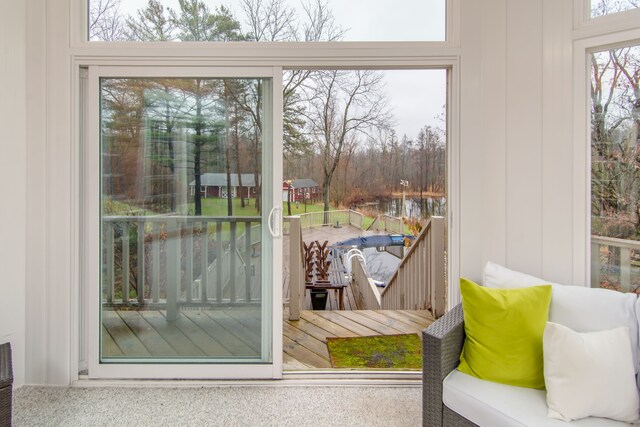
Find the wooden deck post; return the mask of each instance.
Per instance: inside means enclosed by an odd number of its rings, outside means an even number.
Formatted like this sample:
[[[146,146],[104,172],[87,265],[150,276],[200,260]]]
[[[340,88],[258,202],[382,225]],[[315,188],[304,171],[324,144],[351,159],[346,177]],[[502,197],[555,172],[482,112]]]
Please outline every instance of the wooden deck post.
[[[430,249],[431,263],[431,272],[432,296],[431,301],[434,317],[437,318],[443,315],[446,310],[446,297],[447,287],[445,271],[445,240],[444,235],[445,221],[444,217],[434,216],[430,218],[432,222],[431,239],[432,245]]]
[[[301,300],[300,291],[303,285],[302,280],[303,269],[302,262],[302,248],[301,244],[302,238],[302,233],[300,220],[300,216],[288,216],[290,224],[290,232],[289,237],[290,241],[289,272],[290,276],[289,281],[290,292],[289,309],[289,320],[299,320],[300,316],[300,302]]]
[[[591,245],[591,287],[600,287],[601,281],[600,266],[601,268],[600,261],[600,243],[592,242]]]
[[[180,226],[177,220],[173,218],[167,221],[166,262],[166,308],[167,320],[172,321],[178,319],[178,296],[181,285],[181,271],[180,267],[181,259],[180,249],[181,245]]]

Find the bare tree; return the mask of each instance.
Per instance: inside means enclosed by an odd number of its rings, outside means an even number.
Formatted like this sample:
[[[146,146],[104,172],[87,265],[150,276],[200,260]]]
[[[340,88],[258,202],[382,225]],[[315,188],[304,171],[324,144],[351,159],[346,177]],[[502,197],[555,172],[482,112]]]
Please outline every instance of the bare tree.
[[[326,1],[320,0],[315,0],[304,4],[303,6],[305,13],[305,21],[303,25],[302,41],[310,42],[319,41],[337,41],[342,39],[346,30],[337,25],[334,17]]]
[[[611,237],[630,238],[640,237],[640,93],[640,50],[637,46],[592,54],[591,99],[592,103],[591,134],[592,162],[592,210],[594,217],[592,224],[595,233]]]
[[[370,129],[384,126],[389,119],[383,89],[382,74],[371,70],[343,71],[337,70],[330,71],[318,71],[314,89],[309,95],[309,110],[306,116],[308,120],[310,133],[321,154],[323,169],[324,210],[328,212],[331,185],[336,169],[340,161],[345,144],[353,134],[365,134]]]
[[[124,22],[120,10],[121,0],[90,0],[88,30],[89,40],[106,41],[118,41],[126,39],[124,32]]]
[[[295,26],[296,18],[295,10],[288,6],[284,0],[242,0],[241,5],[243,11],[245,15],[245,22],[249,28],[249,39],[256,41],[289,41],[295,39],[297,30]]]

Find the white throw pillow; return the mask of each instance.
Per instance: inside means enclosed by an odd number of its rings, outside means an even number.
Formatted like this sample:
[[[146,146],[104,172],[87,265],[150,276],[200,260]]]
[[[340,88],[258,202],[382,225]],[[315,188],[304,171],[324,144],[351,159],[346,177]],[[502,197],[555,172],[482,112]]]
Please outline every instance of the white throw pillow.
[[[491,288],[518,288],[546,284],[554,286],[549,311],[549,321],[561,324],[577,332],[589,332],[606,330],[618,327],[625,326],[629,328],[634,362],[634,371],[638,373],[639,357],[639,338],[638,317],[636,313],[636,303],[638,299],[635,294],[627,294],[604,289],[562,285],[512,270],[494,263],[488,262],[485,267],[483,281],[484,285]],[[640,305],[638,311],[640,314]]]
[[[621,327],[605,331],[583,333],[579,333],[559,324],[548,322],[543,337],[544,363],[544,373],[547,396],[548,416],[568,422],[574,420],[591,416],[607,418],[630,423],[637,421],[640,402],[636,386],[628,328]]]

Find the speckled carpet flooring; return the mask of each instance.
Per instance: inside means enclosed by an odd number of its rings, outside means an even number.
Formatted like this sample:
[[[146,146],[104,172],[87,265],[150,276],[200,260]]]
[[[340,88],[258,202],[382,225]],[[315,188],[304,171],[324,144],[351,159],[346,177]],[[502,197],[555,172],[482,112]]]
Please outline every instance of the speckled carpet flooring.
[[[421,388],[417,387],[259,386],[153,387],[43,387],[25,386],[14,391],[13,423],[15,427],[26,426],[249,426],[400,426],[405,427],[421,425]]]

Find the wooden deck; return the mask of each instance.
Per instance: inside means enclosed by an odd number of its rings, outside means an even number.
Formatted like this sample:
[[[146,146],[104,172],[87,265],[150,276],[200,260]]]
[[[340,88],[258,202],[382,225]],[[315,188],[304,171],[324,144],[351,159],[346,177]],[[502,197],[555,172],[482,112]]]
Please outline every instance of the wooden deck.
[[[177,321],[168,322],[165,310],[107,310],[103,311],[102,341],[103,355],[115,358],[178,357],[195,359],[204,358],[258,357],[261,349],[260,307],[243,307],[208,309],[181,307]],[[387,310],[379,311],[359,310],[350,286],[345,289],[345,310],[338,310],[338,292],[330,290],[325,311],[302,310],[300,321],[288,321],[289,278],[288,265],[285,261],[284,268],[283,293],[284,300],[283,343],[284,371],[331,369],[326,342],[327,337],[365,336],[410,333],[419,333],[435,320],[429,311]],[[362,231],[350,226],[344,226],[338,230],[332,227],[320,227],[303,231],[305,240],[329,240],[330,244],[356,236],[376,233]],[[288,261],[289,241],[285,235],[284,244],[284,259]],[[311,309],[310,293],[306,293],[306,308]]]
[[[323,370],[332,369],[326,344],[326,337],[344,337],[401,334],[406,333],[419,333],[434,321],[429,311],[424,310],[418,311],[406,310],[398,311],[394,310],[374,311],[370,310],[312,311],[302,311],[298,321],[288,321],[288,313],[285,308],[284,318],[283,367],[284,371],[309,370]]]
[[[183,309],[175,322],[168,322],[164,311],[149,310],[141,311],[121,311],[109,310],[104,312],[102,334],[104,356],[115,358],[180,357],[197,359],[202,358],[258,357],[261,345],[260,310],[256,308],[223,309],[215,310]],[[286,308],[283,325],[284,333],[284,371],[331,369],[326,343],[326,337],[364,336],[409,333],[418,333],[434,321],[429,311],[372,311],[368,310],[348,311],[303,311],[299,321],[289,321]]]
[[[260,308],[209,309],[181,309],[178,319],[172,322],[166,320],[166,312],[154,310],[124,311],[108,310],[103,312],[102,345],[104,357],[142,358],[149,357],[220,358],[239,357],[259,357],[261,349],[261,333]]]

